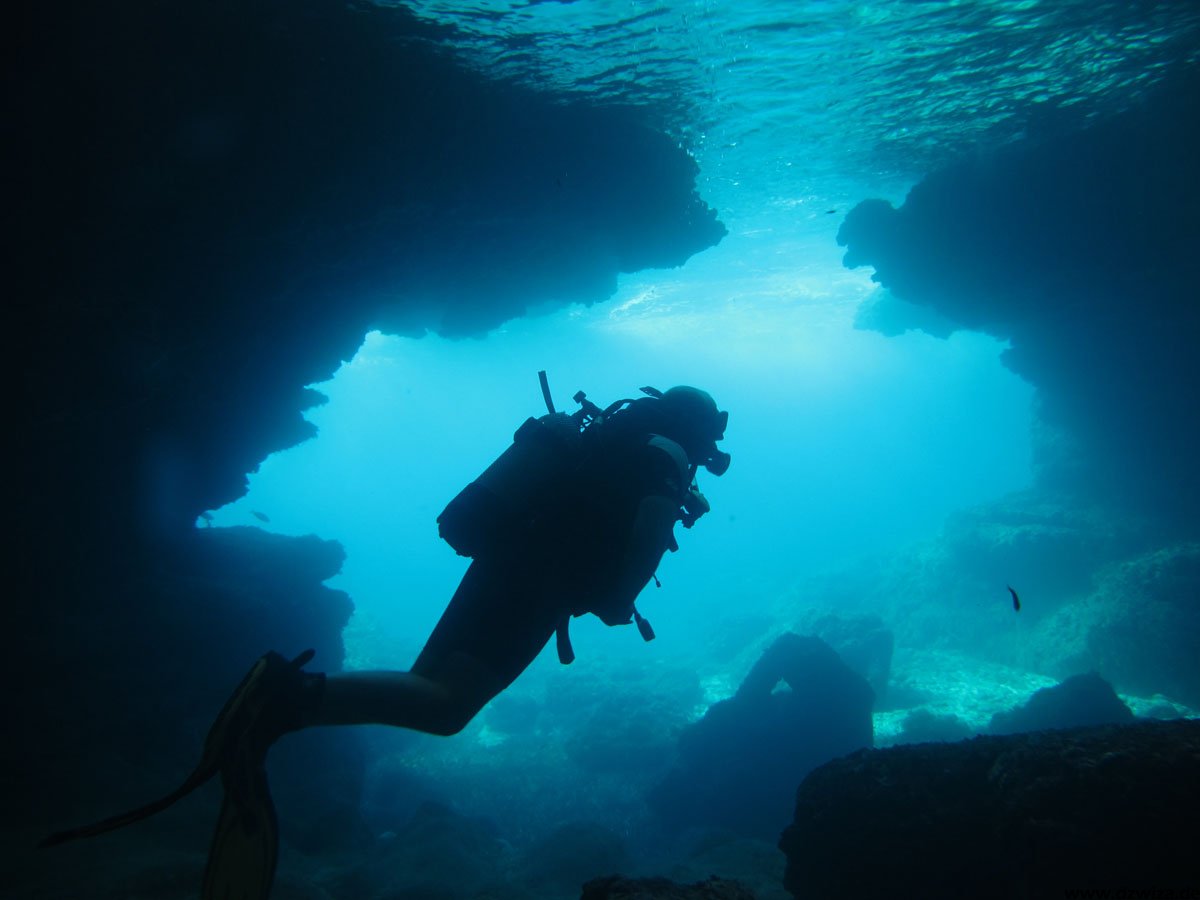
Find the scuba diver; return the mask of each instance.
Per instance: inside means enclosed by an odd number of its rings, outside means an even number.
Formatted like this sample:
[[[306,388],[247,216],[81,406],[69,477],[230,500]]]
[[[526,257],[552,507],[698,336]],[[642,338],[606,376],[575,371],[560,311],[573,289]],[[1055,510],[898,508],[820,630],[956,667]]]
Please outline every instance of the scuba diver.
[[[664,392],[642,387],[647,396],[598,408],[581,391],[574,396],[581,409],[572,416],[555,411],[544,372],[538,373],[549,414],[523,423],[509,448],[453,500],[438,518],[439,532],[460,555],[474,558],[427,642],[409,671],[355,671],[326,674],[304,671],[313,650],[289,660],[271,651],[258,660],[232,694],[209,731],[199,765],[175,791],[155,802],[92,825],[52,835],[42,843],[48,846],[113,830],[161,811],[219,773],[225,789],[201,890],[204,900],[263,900],[271,890],[278,846],[276,821],[265,772],[267,750],[282,734],[319,725],[385,724],[446,736],[458,733],[490,701],[516,680],[554,635],[561,662],[574,660],[567,629],[570,617],[593,613],[609,625],[636,623],[645,641],[654,633],[635,607],[635,598],[653,577],[664,553],[678,549],[672,530],[677,521],[689,527],[710,508],[694,481],[699,467],[721,476],[731,459],[715,445],[723,439],[728,417],[705,391],[683,385]]]

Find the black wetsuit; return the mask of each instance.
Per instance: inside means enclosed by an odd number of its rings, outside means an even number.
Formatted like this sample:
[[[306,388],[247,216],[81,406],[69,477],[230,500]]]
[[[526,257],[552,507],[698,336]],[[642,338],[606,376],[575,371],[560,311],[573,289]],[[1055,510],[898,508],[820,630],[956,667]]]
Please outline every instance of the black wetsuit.
[[[412,669],[413,673],[436,677],[444,659],[461,652],[486,665],[498,679],[495,694],[507,687],[538,655],[565,616],[594,612],[611,624],[627,621],[635,598],[649,576],[632,590],[617,569],[629,544],[642,500],[657,494],[679,503],[687,486],[677,461],[647,442],[649,435],[604,450],[575,491],[505,551],[482,556],[473,561]],[[658,557],[674,539],[665,534]]]

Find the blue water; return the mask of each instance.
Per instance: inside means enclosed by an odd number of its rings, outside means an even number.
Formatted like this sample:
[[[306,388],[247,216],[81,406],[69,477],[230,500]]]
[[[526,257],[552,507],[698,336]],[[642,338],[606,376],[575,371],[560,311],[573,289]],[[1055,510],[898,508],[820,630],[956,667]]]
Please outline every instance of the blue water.
[[[1035,390],[1004,366],[1005,341],[961,330],[943,339],[916,330],[890,337],[855,327],[858,308],[876,289],[867,270],[845,270],[834,236],[847,210],[869,196],[898,202],[924,174],[965,157],[982,157],[1012,143],[1061,134],[1135,105],[1160,78],[1200,57],[1200,9],[1192,4],[1024,2],[456,3],[428,1],[405,5],[457,29],[451,44],[488,75],[607,102],[638,105],[697,159],[699,192],[731,230],[726,240],[676,270],[626,274],[607,303],[532,313],[479,339],[403,338],[372,333],[332,381],[316,386],[330,401],[309,413],[319,437],[264,461],[242,500],[214,513],[214,525],[259,525],[284,534],[315,534],[344,544],[346,567],[330,584],[350,593],[357,609],[345,639],[351,668],[407,668],[467,565],[438,539],[434,519],[448,500],[507,446],[517,424],[543,410],[535,373],[545,368],[560,409],[579,388],[597,403],[634,395],[640,385],[696,384],[731,412],[726,444],[734,462],[725,478],[700,477],[714,511],[686,533],[639,603],[660,634],[653,644],[585,620],[573,629],[579,660],[566,671],[549,648],[512,690],[451,743],[378,732],[376,765],[413,771],[459,808],[507,818],[515,833],[535,835],[572,814],[626,828],[638,805],[623,789],[572,762],[571,728],[584,719],[542,715],[565,698],[615,697],[632,704],[657,691],[656,711],[685,723],[734,690],[766,638],[793,623],[810,602],[897,617],[896,601],[920,608],[920,623],[890,619],[909,682],[935,695],[928,707],[977,726],[1047,682],[999,583],[991,595],[888,597],[855,584],[886,581],[887,568],[915,555],[936,566],[936,542],[953,515],[1031,487]],[[515,728],[512,703],[523,700],[539,713]],[[878,735],[898,726],[883,710],[875,721]],[[496,777],[522,778],[497,797]]]

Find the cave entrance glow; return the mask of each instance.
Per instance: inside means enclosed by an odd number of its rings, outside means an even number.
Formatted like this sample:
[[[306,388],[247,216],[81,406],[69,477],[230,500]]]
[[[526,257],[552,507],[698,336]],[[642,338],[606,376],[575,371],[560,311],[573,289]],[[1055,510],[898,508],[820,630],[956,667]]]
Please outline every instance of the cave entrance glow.
[[[248,496],[214,514],[214,525],[255,525],[288,534],[314,533],[344,544],[347,564],[332,585],[350,593],[358,611],[347,636],[350,665],[408,665],[451,594],[466,564],[438,539],[434,519],[448,500],[505,448],[522,420],[543,410],[535,372],[546,369],[559,408],[574,410],[570,397],[581,388],[599,403],[635,394],[639,386],[693,383],[710,391],[731,415],[726,441],[734,463],[723,479],[702,476],[702,488],[713,502],[714,513],[681,537],[682,553],[667,558],[659,574],[665,588],[644,599],[663,624],[704,633],[730,607],[764,607],[802,578],[830,565],[935,536],[948,513],[1025,486],[1029,477],[1030,388],[1002,367],[998,341],[964,332],[943,341],[915,331],[894,338],[854,328],[855,309],[874,287],[865,273],[843,270],[832,236],[805,255],[787,254],[786,263],[747,270],[745,236],[734,236],[679,270],[626,277],[612,301],[589,309],[573,307],[512,322],[481,339],[403,338],[369,334],[355,358],[319,388],[330,401],[309,413],[321,432],[315,440],[269,458],[251,478]],[[638,650],[637,641],[621,640],[620,649]]]

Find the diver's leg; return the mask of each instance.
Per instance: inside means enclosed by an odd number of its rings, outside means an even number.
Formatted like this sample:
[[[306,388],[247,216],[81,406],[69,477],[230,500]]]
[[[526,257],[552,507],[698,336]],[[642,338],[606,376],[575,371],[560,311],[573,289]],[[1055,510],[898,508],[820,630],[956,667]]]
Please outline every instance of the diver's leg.
[[[505,689],[533,660],[553,635],[558,617],[545,586],[544,567],[478,562],[471,565],[411,670],[337,673],[327,677],[321,700],[305,716],[303,725],[386,724],[441,735],[455,735],[493,698]]]
[[[237,727],[217,728],[222,737],[213,751],[220,758],[224,800],[205,871],[201,900],[266,900],[273,878],[278,843],[275,817],[264,766],[268,748],[280,734],[314,725],[383,723],[444,735],[458,733],[490,699],[512,682],[550,639],[555,621],[544,576],[537,567],[518,567],[509,562],[499,565],[472,564],[410,672],[347,672],[328,676],[300,671],[311,654],[304,654],[291,662],[269,653],[244,680],[227,707],[246,713],[222,714],[217,723],[230,718]]]
[[[328,676],[320,703],[305,717],[304,726],[363,724],[381,724],[407,728],[438,735],[451,735],[460,731],[483,706],[507,685],[483,663],[463,653],[455,653],[445,660],[436,676],[426,676],[413,671],[369,671],[341,673]]]

